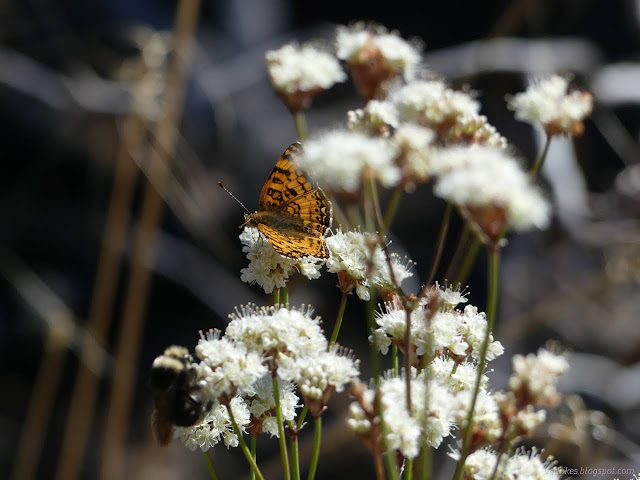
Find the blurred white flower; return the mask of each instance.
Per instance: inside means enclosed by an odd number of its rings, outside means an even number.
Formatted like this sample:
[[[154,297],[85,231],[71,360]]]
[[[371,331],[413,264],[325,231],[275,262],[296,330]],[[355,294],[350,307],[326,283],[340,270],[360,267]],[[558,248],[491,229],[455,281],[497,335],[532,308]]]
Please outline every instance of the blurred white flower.
[[[369,137],[363,134],[344,130],[335,130],[309,140],[305,146],[305,152],[299,163],[300,167],[305,170],[322,186],[334,191],[358,192],[364,177],[377,179],[386,187],[396,186],[402,176],[398,167],[393,163],[394,153],[393,149],[386,139]]]
[[[471,112],[467,112],[457,117],[455,124],[447,131],[444,140],[446,144],[458,144],[462,143],[484,145],[501,148],[507,148],[507,140],[499,133],[495,127],[488,123],[486,116]]]
[[[292,259],[281,255],[275,251],[267,239],[254,227],[245,226],[239,237],[243,245],[242,249],[249,261],[249,265],[241,270],[241,281],[251,284],[256,283],[262,287],[266,293],[271,293],[276,288],[283,288],[291,275],[298,271],[310,279],[317,279],[320,275],[320,270],[323,260],[311,257],[307,257],[299,259]]]
[[[467,480],[490,480],[497,460],[496,454],[492,451],[481,449],[469,455],[465,460],[463,477]]]
[[[509,388],[515,395],[520,407],[528,404],[537,405],[553,405],[557,402],[559,394],[556,389],[557,379],[568,370],[569,366],[566,357],[552,353],[542,347],[537,354],[515,355],[512,360],[513,373],[509,381]]]
[[[174,433],[174,437],[180,440],[191,450],[201,449],[205,453],[222,439],[227,447],[237,447],[239,443],[236,433],[234,431],[226,406],[219,405],[206,415],[202,422],[196,425],[189,427],[175,427]],[[238,427],[244,432],[246,427],[250,424],[250,413],[243,399],[239,397],[233,397],[230,402],[230,406],[233,412]]]
[[[473,423],[475,436],[482,439],[481,444],[490,444],[500,439],[503,433],[503,427],[501,413],[495,397],[482,386],[478,394],[474,410]],[[468,415],[470,409],[473,396],[473,389],[457,391],[452,408],[455,412],[454,416],[461,429],[466,428]]]
[[[395,103],[400,115],[400,120],[416,123],[438,130],[451,125],[460,117],[477,115],[481,105],[467,93],[453,90],[447,87],[444,82],[436,80],[419,80],[408,84],[392,93],[391,100]]]
[[[282,97],[292,111],[296,112],[309,108],[313,96],[322,91],[328,89],[336,83],[345,81],[347,76],[334,56],[315,47],[310,45],[299,46],[294,44],[288,44],[276,50],[266,52],[266,58],[269,77],[274,88]]]
[[[558,75],[553,75],[546,78],[532,81],[527,90],[512,97],[507,97],[508,108],[515,111],[516,118],[535,125],[539,124],[543,126],[549,135],[562,134],[581,135],[584,129],[582,122],[592,111],[593,99],[591,93],[574,90],[569,92],[569,79]]]
[[[433,144],[436,137],[435,133],[429,129],[415,124],[407,123],[402,123],[395,131],[392,138],[392,143],[396,151],[396,161],[402,169],[403,175],[403,183],[410,185],[417,182],[425,182],[431,177],[430,159],[435,147]]]
[[[501,480],[526,480],[530,479],[535,480],[559,480],[561,477],[560,471],[551,457],[543,462],[538,451],[534,448],[531,452],[525,452],[520,448],[513,457],[509,458],[504,466],[502,475],[500,476]]]
[[[398,125],[398,114],[394,104],[388,101],[370,100],[363,109],[352,110],[347,113],[347,126],[351,131],[380,136],[389,136],[391,128],[396,128]]]
[[[432,167],[439,177],[433,190],[436,195],[460,206],[464,214],[489,237],[500,236],[506,226],[521,231],[534,227],[545,228],[549,223],[550,208],[548,203],[514,159],[505,150],[486,146],[472,146],[468,147],[452,147],[440,150],[432,156]]]

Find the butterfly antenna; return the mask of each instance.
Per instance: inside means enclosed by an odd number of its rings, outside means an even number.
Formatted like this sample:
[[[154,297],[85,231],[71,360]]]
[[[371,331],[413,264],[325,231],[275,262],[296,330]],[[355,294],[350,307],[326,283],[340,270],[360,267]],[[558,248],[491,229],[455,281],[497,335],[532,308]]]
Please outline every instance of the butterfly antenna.
[[[234,195],[219,181],[218,180],[218,185],[227,193],[238,203],[243,207],[247,214],[251,214],[251,213],[243,203]]]

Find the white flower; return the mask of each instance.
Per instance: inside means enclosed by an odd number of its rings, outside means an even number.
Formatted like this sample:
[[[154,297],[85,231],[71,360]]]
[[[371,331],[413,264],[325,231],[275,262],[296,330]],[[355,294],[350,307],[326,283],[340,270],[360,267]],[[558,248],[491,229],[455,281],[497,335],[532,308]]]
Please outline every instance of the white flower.
[[[530,453],[520,450],[512,457],[508,459],[505,466],[503,467],[504,471],[501,476],[501,480],[559,480],[561,477],[560,472],[554,461],[550,458],[543,462],[537,450],[533,449]]]
[[[201,423],[190,427],[175,427],[174,436],[185,444],[190,450],[194,451],[199,448],[204,452],[208,451],[212,447],[222,439],[227,447],[237,447],[239,443],[236,433],[234,431],[226,406],[219,405],[207,414]],[[243,431],[250,424],[250,417],[249,410],[241,397],[235,397],[230,400],[230,405],[239,428]]]
[[[246,226],[239,237],[250,264],[245,268],[241,269],[241,281],[251,284],[256,283],[262,287],[266,293],[271,293],[276,288],[285,288],[289,276],[298,271],[310,279],[317,279],[320,275],[320,268],[323,261],[317,258],[309,257],[298,259],[292,259],[281,255],[275,251],[269,242],[256,228]]]
[[[250,305],[237,308],[235,313],[229,316],[230,320],[225,332],[227,338],[237,343],[245,345],[249,351],[258,353],[262,355],[277,355],[273,360],[277,361],[279,356],[288,356],[294,358],[309,356],[315,356],[327,349],[327,341],[320,326],[320,321],[319,317],[312,318],[313,311],[310,307],[298,309],[293,308],[259,307]]]
[[[406,85],[392,94],[391,99],[397,106],[401,121],[414,122],[429,127],[436,128],[446,122],[456,121],[459,117],[477,114],[481,105],[468,94],[448,88],[443,82],[435,80],[429,81],[419,80]]]
[[[331,255],[326,264],[328,272],[335,273],[342,273],[343,277],[339,277],[343,291],[349,293],[354,287],[359,298],[365,301],[369,299],[369,292],[368,287],[375,286],[384,291],[395,290],[385,254],[378,242],[377,236],[369,233],[355,232],[343,232],[339,228],[336,233],[326,240]],[[391,261],[396,281],[400,284],[404,280],[412,275],[410,269],[413,264],[409,260],[403,261],[397,255],[391,254]],[[371,244],[375,245],[372,258]]]
[[[509,387],[523,403],[537,405],[554,404],[557,400],[558,394],[556,387],[558,377],[566,372],[569,366],[565,356],[554,354],[545,349],[541,348],[537,354],[519,355],[515,355],[512,360],[513,374],[509,381]]]
[[[503,432],[500,410],[494,396],[483,388],[481,388],[478,394],[474,410],[473,422],[474,428],[482,432],[483,437],[488,444],[500,438]],[[468,390],[463,390],[456,393],[454,404],[452,407],[455,413],[455,419],[462,430],[466,427],[468,415],[473,396],[473,389]]]
[[[262,422],[262,431],[276,437],[279,436],[277,421],[275,414],[275,402],[273,394],[273,383],[271,374],[267,374],[256,381],[253,386],[250,392],[246,394],[246,400],[251,415]],[[280,404],[284,422],[294,420],[296,416],[295,409],[299,407],[298,402],[298,397],[295,393],[295,387],[293,383],[283,380],[279,380],[279,388]]]
[[[300,160],[300,167],[308,172],[320,185],[332,190],[355,192],[359,191],[364,174],[377,179],[386,187],[394,187],[399,181],[402,173],[393,162],[394,152],[392,146],[383,138],[371,138],[359,133],[340,130],[335,130],[308,141],[305,147],[305,154]]]
[[[398,114],[394,104],[388,101],[370,100],[363,109],[352,110],[347,113],[347,125],[349,130],[362,133],[385,136],[389,136],[389,127],[396,128],[398,125]]]
[[[458,364],[451,359],[445,356],[438,356],[427,366],[427,377],[438,382],[446,387],[452,392],[458,392],[464,390],[473,390],[477,377],[477,366],[473,363],[468,361]],[[486,388],[488,381],[488,377],[484,374],[482,378],[481,388]]]
[[[469,112],[463,114],[457,118],[455,123],[446,133],[445,141],[447,144],[462,143],[477,144],[503,148],[507,148],[507,140],[499,133],[495,127],[488,123],[486,116],[475,113]]]
[[[270,80],[276,90],[287,94],[298,92],[310,92],[327,89],[339,82],[344,82],[347,78],[338,61],[333,55],[322,51],[310,45],[299,46],[294,44],[287,44],[277,50],[266,52],[266,58]]]
[[[548,225],[550,212],[549,204],[530,181],[514,159],[503,150],[484,146],[472,146],[470,147],[453,147],[441,150],[435,153],[432,159],[432,168],[439,176],[434,189],[436,195],[462,207],[476,209],[498,208],[504,212],[506,225],[517,230],[525,230],[533,227],[544,228]],[[503,227],[498,221],[498,225],[480,225],[481,228],[496,229],[502,231]],[[474,220],[482,222],[482,217]]]
[[[465,289],[461,289],[461,285],[457,285],[455,289],[453,289],[448,285],[441,286],[436,280],[434,288],[438,291],[438,300],[444,308],[442,309],[445,311],[453,310],[458,304],[467,302]]]
[[[478,311],[477,307],[471,305],[467,305],[464,310],[460,327],[460,332],[465,340],[472,348],[471,354],[475,360],[479,360],[482,346],[488,326],[485,313]],[[499,341],[493,341],[493,335],[490,334],[486,360],[490,361],[501,355],[505,351]]]
[[[517,119],[533,124],[541,124],[550,135],[557,134],[570,134],[578,135],[583,131],[582,120],[592,112],[593,98],[589,92],[582,92],[575,90],[568,93],[569,80],[556,74],[544,79],[534,80],[526,91],[507,99],[509,108],[515,111]]]
[[[469,455],[465,460],[463,477],[467,480],[490,480],[497,460],[497,456],[494,452],[483,449],[480,449]]]
[[[398,73],[402,73],[407,80],[413,77],[416,69],[421,60],[421,55],[418,49],[404,40],[394,33],[376,32],[364,29],[357,24],[354,28],[338,27],[336,41],[338,58],[345,60],[350,64],[363,63],[371,57],[374,56],[387,68]]]
[[[252,384],[263,375],[267,373],[267,368],[263,364],[263,360],[259,354],[254,351],[248,351],[245,345],[232,342],[227,338],[220,338],[220,332],[211,330],[205,335],[201,332],[201,337],[195,350],[197,355],[202,361],[199,366],[200,374],[204,379],[215,398],[225,395],[230,395],[250,389]]]
[[[414,181],[425,181],[431,176],[430,161],[430,157],[434,150],[433,145],[436,136],[432,130],[415,124],[407,123],[403,123],[398,127],[394,133],[392,141],[397,153],[397,157],[403,169],[404,177]]]

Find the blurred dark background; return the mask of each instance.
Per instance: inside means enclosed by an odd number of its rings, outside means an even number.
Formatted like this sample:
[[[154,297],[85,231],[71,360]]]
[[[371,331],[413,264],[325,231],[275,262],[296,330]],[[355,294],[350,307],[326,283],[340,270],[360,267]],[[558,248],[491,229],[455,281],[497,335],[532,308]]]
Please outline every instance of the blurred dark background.
[[[542,141],[531,127],[515,120],[504,104],[504,95],[524,90],[528,76],[553,72],[573,73],[575,85],[594,92],[596,106],[582,138],[554,140],[541,180],[554,204],[555,218],[550,230],[512,237],[504,253],[500,312],[495,336],[506,346],[505,355],[494,363],[493,387],[505,386],[513,353],[533,351],[553,338],[571,350],[572,371],[562,382],[562,391],[579,393],[549,415],[550,421],[531,442],[552,452],[563,465],[640,469],[640,149],[638,145],[640,121],[640,2],[599,0],[396,2],[389,4],[327,1],[315,3],[278,0],[202,1],[172,164],[163,196],[164,206],[155,246],[143,264],[152,271],[148,293],[139,298],[142,322],[130,338],[136,345],[128,368],[134,382],[122,456],[127,478],[208,478],[202,457],[175,443],[166,450],[154,446],[149,427],[151,400],[147,379],[151,361],[169,344],[196,345],[198,329],[223,328],[234,306],[249,302],[265,304],[272,300],[257,287],[240,282],[239,270],[247,264],[237,237],[243,210],[216,185],[219,178],[251,209],[276,158],[296,137],[293,120],[268,83],[263,53],[293,39],[330,41],[336,24],[368,19],[425,41],[425,64],[458,87],[469,84],[476,91],[490,120],[530,165]],[[170,1],[6,1],[0,3],[0,137],[4,157],[0,179],[0,364],[3,394],[0,398],[0,478],[34,478],[97,478],[113,377],[135,249],[136,222],[144,208],[146,179],[158,140],[153,136],[162,120],[165,66],[177,3]],[[118,280],[112,307],[96,311],[108,320],[101,339],[85,337],[110,198],[118,168],[133,188],[126,226],[122,264],[111,264]],[[407,290],[416,290],[428,270],[444,206],[425,185],[403,199],[392,230],[392,248],[418,262]],[[374,475],[369,454],[345,428],[342,416],[349,399],[343,394],[329,410],[318,478],[365,478]],[[79,366],[98,379],[95,415],[89,428],[77,477],[61,473],[62,448],[72,394]],[[325,272],[317,281],[294,280],[290,287],[292,304],[312,303],[330,332],[340,301],[335,278]],[[311,133],[341,123],[347,110],[363,105],[349,81],[319,96],[307,116]],[[363,359],[364,379],[368,371],[363,303],[354,297],[349,303],[340,341]],[[240,452],[217,445],[212,454],[221,478],[238,478],[247,472]],[[484,308],[486,268],[481,257],[468,280],[470,302]],[[274,442],[259,444],[267,476],[276,478],[280,470]],[[442,281],[461,227],[459,220],[453,224],[439,277]],[[442,455],[436,458],[436,479],[449,477],[453,462]],[[309,457],[311,431],[302,433],[302,458]],[[27,460],[28,470],[16,470],[19,457]]]

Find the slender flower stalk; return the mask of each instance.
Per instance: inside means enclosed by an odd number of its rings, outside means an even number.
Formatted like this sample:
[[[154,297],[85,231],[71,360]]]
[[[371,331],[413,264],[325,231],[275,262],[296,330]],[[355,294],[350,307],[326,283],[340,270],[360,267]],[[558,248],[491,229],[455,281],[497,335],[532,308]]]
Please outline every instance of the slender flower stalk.
[[[291,478],[290,474],[289,461],[287,451],[283,420],[277,373],[275,371],[272,376],[273,394],[275,402],[275,406],[279,437],[280,447],[285,480],[289,480]]]
[[[294,119],[298,140],[303,143],[307,137],[307,130],[305,113],[303,111],[299,111],[294,114]]]
[[[458,462],[453,480],[460,480],[467,455],[468,455],[471,441],[471,435],[473,427],[473,419],[475,407],[482,381],[482,377],[485,371],[487,354],[496,314],[499,283],[500,247],[495,247],[489,250],[489,288],[487,302],[487,328],[481,350],[475,385],[467,419],[467,424],[464,433],[462,450]]]
[[[448,203],[443,217],[436,247],[436,249],[431,268],[430,273],[425,284],[425,288],[426,288],[433,283],[440,261],[449,226],[451,214],[453,207],[452,203]]]
[[[413,460],[414,459],[410,458],[406,460],[405,465],[405,471],[404,480],[413,480]]]
[[[287,310],[289,307],[289,299],[288,288],[286,285],[282,290],[282,302]]]
[[[337,317],[331,337],[329,344],[329,348],[336,343],[339,332],[343,318],[348,298],[348,294],[343,292],[338,313]]]
[[[257,435],[251,434],[250,439],[250,449],[251,455],[255,462],[257,462]],[[255,472],[251,467],[250,472],[250,480],[255,480]]]
[[[479,239],[475,236],[473,236],[471,243],[468,248],[463,262],[454,279],[453,284],[454,285],[462,284],[466,282],[476,261],[479,250],[480,252],[481,243]]]
[[[280,288],[275,288],[273,292],[274,301],[274,305],[277,306],[280,304]]]
[[[290,446],[291,468],[292,480],[300,480],[299,453],[298,436],[298,432],[295,428],[295,423],[292,419],[289,423],[289,428],[292,429],[290,436]]]
[[[215,472],[211,458],[209,452],[203,452],[203,453],[209,474],[212,480],[218,480],[218,478]]]
[[[542,151],[536,160],[529,172],[529,177],[533,180],[535,180],[541,169],[547,156],[552,137],[552,135],[546,134],[546,137],[544,147]]]
[[[236,434],[242,451],[245,456],[256,476],[258,480],[265,480],[255,460],[246,444],[241,431],[236,421],[230,404],[227,404],[226,406],[234,431]]]
[[[457,273],[461,257],[471,237],[471,228],[467,222],[464,222],[463,230],[460,235],[457,243],[451,260],[448,268],[444,277],[448,279],[454,278]],[[451,285],[457,285],[455,282]]]
[[[301,429],[304,423],[304,421],[308,412],[308,406],[304,405],[303,409],[298,418],[297,425],[296,424],[297,429]]]
[[[307,480],[314,480],[319,458],[321,442],[322,422],[321,416],[317,416],[314,421],[314,441],[313,452],[310,464]]]
[[[395,375],[399,375],[398,353],[398,347],[396,344],[392,344],[392,368]]]
[[[397,212],[401,200],[403,195],[403,191],[401,187],[397,187],[393,192],[389,201],[383,217],[384,232],[389,230]]]

